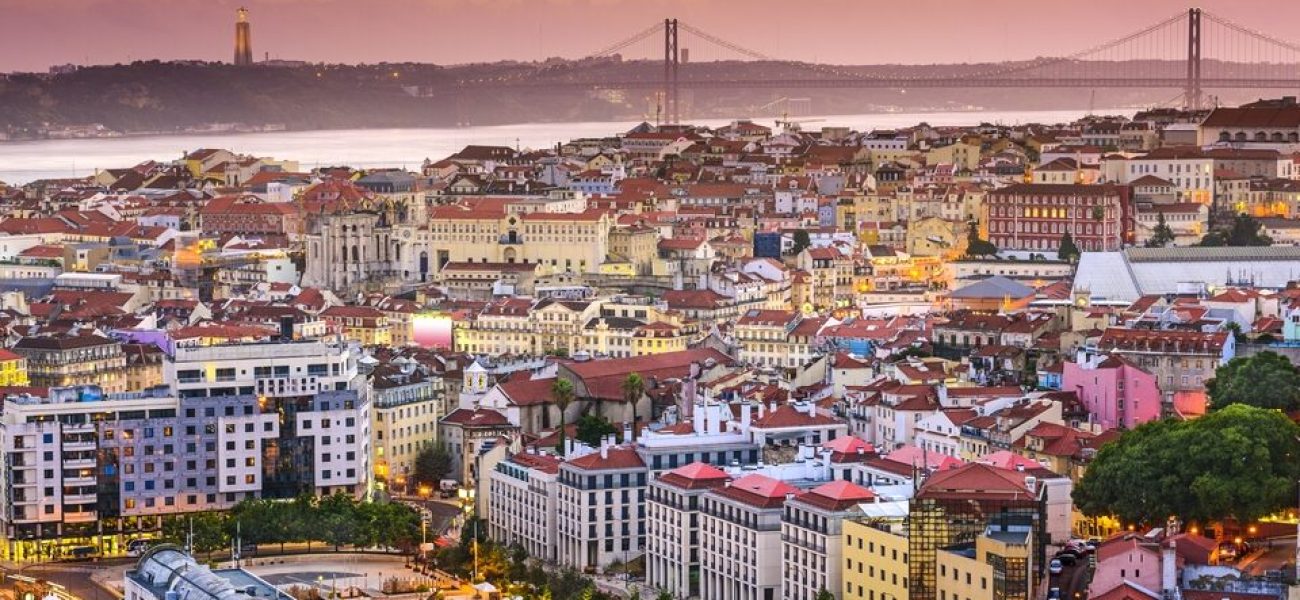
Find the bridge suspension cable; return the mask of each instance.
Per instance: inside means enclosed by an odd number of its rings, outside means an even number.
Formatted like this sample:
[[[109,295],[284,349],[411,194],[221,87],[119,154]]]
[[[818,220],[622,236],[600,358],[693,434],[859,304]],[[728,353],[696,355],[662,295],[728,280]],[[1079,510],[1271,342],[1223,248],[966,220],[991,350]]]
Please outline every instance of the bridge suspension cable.
[[[621,51],[654,35],[662,33],[663,29],[663,23],[657,21],[654,25],[631,36],[585,56],[584,59],[603,57],[610,56]]]

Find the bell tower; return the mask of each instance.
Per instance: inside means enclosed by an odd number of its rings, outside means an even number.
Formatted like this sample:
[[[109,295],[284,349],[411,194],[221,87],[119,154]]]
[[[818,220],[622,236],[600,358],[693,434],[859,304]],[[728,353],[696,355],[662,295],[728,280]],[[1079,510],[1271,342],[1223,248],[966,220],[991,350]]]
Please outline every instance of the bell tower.
[[[240,7],[237,11],[237,20],[235,30],[234,64],[237,66],[248,66],[253,64],[251,44],[251,30],[246,8]]]

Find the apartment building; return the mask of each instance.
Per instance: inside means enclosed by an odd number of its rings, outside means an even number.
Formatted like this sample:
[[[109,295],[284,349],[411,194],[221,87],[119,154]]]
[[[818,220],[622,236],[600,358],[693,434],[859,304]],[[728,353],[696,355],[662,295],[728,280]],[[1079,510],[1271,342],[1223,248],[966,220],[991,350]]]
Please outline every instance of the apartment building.
[[[839,597],[844,600],[906,600],[908,596],[909,559],[907,522],[908,508],[906,501],[859,504],[841,524],[841,554],[844,560],[842,573],[843,587]]]
[[[776,600],[782,597],[782,573],[785,567],[782,552],[782,512],[784,504],[800,492],[799,488],[775,478],[755,473],[743,476],[727,485],[709,491],[702,496],[700,512],[700,597],[721,600]]]
[[[1004,469],[981,463],[970,463],[955,468],[936,472],[925,481],[911,500],[909,524],[909,599],[914,600],[937,600],[954,597],[949,594],[954,559],[948,549],[984,534],[991,523],[999,527],[1026,524],[1034,531],[1043,531],[1046,519],[1046,486],[1038,485],[1037,478],[1024,472]],[[1045,574],[1046,535],[1030,535],[1028,553],[1032,588]],[[979,585],[973,568],[960,573],[971,573],[971,584],[966,584],[962,574],[960,585]],[[967,558],[980,558],[978,553]]]
[[[260,410],[283,414],[277,452],[296,461],[295,468],[277,470],[262,485],[274,495],[308,492],[325,495],[340,491],[360,497],[369,493],[371,478],[371,394],[358,370],[359,348],[354,342],[312,340],[296,341],[277,340],[265,342],[176,348],[163,365],[164,377],[180,398],[225,398],[228,403],[245,396],[257,399]]]
[[[416,457],[423,447],[438,442],[438,421],[442,417],[444,396],[440,378],[433,382],[415,365],[401,358],[402,365],[396,373],[386,368],[382,373],[378,368],[371,383],[373,402],[373,430],[374,470],[376,481],[400,493],[407,492],[408,480],[414,470]]]
[[[728,484],[731,478],[726,472],[704,462],[695,462],[666,473],[651,482],[647,496],[646,575],[647,583],[650,587],[667,591],[675,597],[698,597],[700,593],[700,512],[702,496],[709,491]]]
[[[852,514],[859,503],[875,501],[875,493],[848,481],[840,480],[823,484],[793,498],[785,503],[782,517],[783,597],[789,599],[815,599],[822,590],[828,591],[837,598],[841,598],[842,560],[843,549],[840,541],[844,519]]]
[[[557,561],[562,565],[580,569],[603,568],[616,561],[624,562],[641,554],[644,548],[645,532],[645,494],[649,475],[641,457],[632,446],[615,446],[611,435],[604,440],[599,450],[569,460],[560,465],[557,500],[558,528]]]
[[[490,538],[505,545],[519,544],[532,557],[551,562],[558,560],[556,554],[558,537],[557,522],[558,479],[561,460],[558,456],[529,447],[526,451],[512,455],[497,463],[493,471],[489,474],[489,513],[488,530]]]
[[[127,392],[125,375],[127,359],[119,342],[96,334],[58,335],[41,337],[29,336],[18,340],[12,348],[13,352],[26,359],[29,380],[34,387],[62,387],[84,385],[98,386],[107,393]]]

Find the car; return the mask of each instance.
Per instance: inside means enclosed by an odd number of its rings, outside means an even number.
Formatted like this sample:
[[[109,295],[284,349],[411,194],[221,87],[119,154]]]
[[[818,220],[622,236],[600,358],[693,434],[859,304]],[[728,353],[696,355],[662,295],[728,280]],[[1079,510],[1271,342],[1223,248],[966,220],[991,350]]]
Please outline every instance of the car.
[[[1220,561],[1230,561],[1235,560],[1238,556],[1238,549],[1237,545],[1230,541],[1219,544],[1218,551]]]
[[[1061,596],[1060,587],[1053,587],[1049,589],[1047,596],[1047,600],[1060,600]]]
[[[126,548],[127,556],[136,557],[143,555],[150,545],[153,540],[141,539],[133,539],[127,542]]]
[[[1049,564],[1049,573],[1052,575],[1056,575],[1060,574],[1063,570],[1063,562],[1059,559],[1052,559]]]
[[[1068,566],[1072,566],[1076,564],[1079,558],[1077,555],[1067,551],[1063,551],[1055,556],[1055,559],[1059,561],[1063,565]]]

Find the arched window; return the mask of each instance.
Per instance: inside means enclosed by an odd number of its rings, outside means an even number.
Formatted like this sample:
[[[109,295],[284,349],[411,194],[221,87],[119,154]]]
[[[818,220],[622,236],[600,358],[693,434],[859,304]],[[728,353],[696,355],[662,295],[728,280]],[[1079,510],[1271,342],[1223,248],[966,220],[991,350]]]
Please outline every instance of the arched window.
[[[352,262],[360,262],[359,246],[355,244],[352,248]]]
[[[1240,142],[1244,142],[1248,140],[1247,134],[1244,132],[1238,132],[1235,137],[1236,141]]]
[[[1260,131],[1256,133],[1254,138],[1256,142],[1266,142],[1268,138],[1265,132]]]
[[[1229,133],[1225,131],[1219,133],[1219,141],[1226,142],[1230,141],[1231,137]]]

